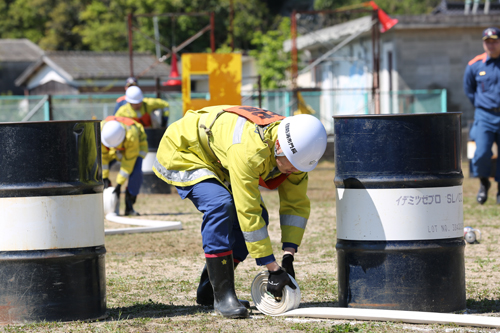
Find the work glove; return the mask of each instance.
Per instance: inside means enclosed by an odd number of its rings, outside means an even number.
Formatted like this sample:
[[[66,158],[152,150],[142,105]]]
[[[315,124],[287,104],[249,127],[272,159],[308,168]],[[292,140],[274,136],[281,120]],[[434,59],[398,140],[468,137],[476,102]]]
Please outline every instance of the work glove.
[[[295,273],[293,265],[294,257],[292,254],[285,254],[282,259],[282,265],[281,265],[284,270],[295,279]]]
[[[103,181],[104,185],[104,189],[105,189],[112,186],[112,185],[111,181],[107,178],[104,178]]]
[[[287,285],[291,287],[295,291],[296,287],[291,280],[288,274],[281,268],[277,271],[273,272],[269,271],[269,275],[267,287],[267,292],[274,296],[277,301],[281,301],[282,296],[283,294],[283,290]]]
[[[121,184],[117,184],[113,192],[113,194],[114,194],[118,197],[120,196],[121,190]]]

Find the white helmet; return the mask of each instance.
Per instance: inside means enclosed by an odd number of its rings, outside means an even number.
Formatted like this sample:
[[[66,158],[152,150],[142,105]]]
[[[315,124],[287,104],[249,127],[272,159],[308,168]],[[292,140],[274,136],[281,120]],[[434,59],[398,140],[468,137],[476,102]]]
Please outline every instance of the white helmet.
[[[143,98],[143,94],[141,89],[139,87],[135,86],[131,86],[126,90],[125,99],[128,103],[135,104],[142,102]]]
[[[301,171],[306,172],[313,170],[316,166],[326,150],[327,140],[326,130],[320,120],[311,115],[303,114],[299,114],[282,120],[278,128],[278,139],[282,150],[287,158],[295,168]]]
[[[125,128],[121,124],[121,123],[115,120],[107,121],[103,126],[101,133],[101,138],[102,142],[106,147],[110,148],[114,148],[120,145],[123,141],[125,137],[126,133]]]

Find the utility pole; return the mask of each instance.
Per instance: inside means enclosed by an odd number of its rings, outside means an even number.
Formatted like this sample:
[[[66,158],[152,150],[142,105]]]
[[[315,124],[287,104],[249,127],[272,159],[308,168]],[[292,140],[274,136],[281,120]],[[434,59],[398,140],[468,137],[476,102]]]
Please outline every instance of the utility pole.
[[[132,34],[132,13],[129,13],[127,22],[128,24],[128,35],[129,53],[130,73],[131,78],[133,75],[134,77],[133,58],[133,53]]]
[[[156,44],[155,46],[156,48],[156,55],[157,59],[160,59],[161,57],[160,43],[160,39],[158,23],[158,16],[154,16],[153,18],[154,28],[154,32]]]

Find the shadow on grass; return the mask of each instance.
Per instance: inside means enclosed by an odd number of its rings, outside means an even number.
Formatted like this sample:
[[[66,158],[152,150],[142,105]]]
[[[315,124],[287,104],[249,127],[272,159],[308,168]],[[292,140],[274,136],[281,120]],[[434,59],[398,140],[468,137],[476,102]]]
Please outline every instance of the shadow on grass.
[[[191,315],[203,313],[210,313],[214,311],[213,307],[205,306],[191,306],[168,304],[155,302],[150,299],[150,300],[125,307],[120,307],[108,308],[105,321],[115,321],[139,318],[159,318],[181,316]],[[301,303],[299,308],[328,307],[338,307],[338,302],[311,302],[307,303]],[[254,315],[257,309],[251,301],[252,305],[250,309]]]
[[[305,308],[324,307],[331,307],[340,308],[338,302],[306,302],[308,303],[301,302],[299,308]]]
[[[489,299],[475,300],[471,299],[467,299],[466,304],[467,312],[470,313],[483,313],[500,312],[500,300]]]
[[[213,311],[213,307],[201,306],[190,306],[167,304],[156,302],[151,300],[124,307],[107,308],[107,316],[105,321],[115,321],[139,318],[158,318],[182,316],[199,313],[209,313]]]
[[[140,217],[141,216],[173,216],[188,215],[199,214],[199,212],[193,212],[191,213],[150,213],[152,214],[145,213],[141,213]]]

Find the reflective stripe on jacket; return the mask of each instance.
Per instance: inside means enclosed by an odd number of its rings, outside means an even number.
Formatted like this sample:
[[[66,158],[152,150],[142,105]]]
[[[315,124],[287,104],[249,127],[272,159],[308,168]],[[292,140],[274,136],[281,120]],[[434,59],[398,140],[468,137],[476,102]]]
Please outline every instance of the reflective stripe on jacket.
[[[207,107],[198,111],[188,111],[183,118],[170,125],[161,140],[153,170],[156,175],[168,183],[177,186],[189,186],[213,177],[226,186],[230,182],[240,225],[243,232],[250,255],[254,258],[261,258],[273,254],[271,244],[266,225],[261,216],[263,204],[259,189],[259,176],[266,180],[271,173],[273,178],[280,176],[280,172],[271,172],[277,167],[274,155],[274,148],[279,122],[272,123],[264,129],[264,142],[256,129],[257,125],[238,115],[226,112],[219,116],[211,128],[210,145],[221,164],[214,162],[209,153],[205,152],[200,141],[198,126],[201,114],[209,113],[205,125],[211,124],[218,112],[231,106],[223,106]],[[290,175],[278,188],[280,203],[280,221],[282,233],[281,242],[300,245],[310,211],[310,203],[306,194],[308,179],[307,173],[300,172]]]
[[[144,158],[148,152],[147,136],[142,125],[128,118],[124,120],[119,117],[110,116],[101,122],[101,130],[107,121],[116,120],[120,122],[126,131],[125,139],[122,144],[116,148],[108,148],[102,145],[102,158],[103,178],[109,178],[109,163],[114,160],[117,160],[121,162],[119,173],[116,180],[117,184],[124,184],[132,172],[138,156]],[[134,123],[130,123],[131,120]]]

